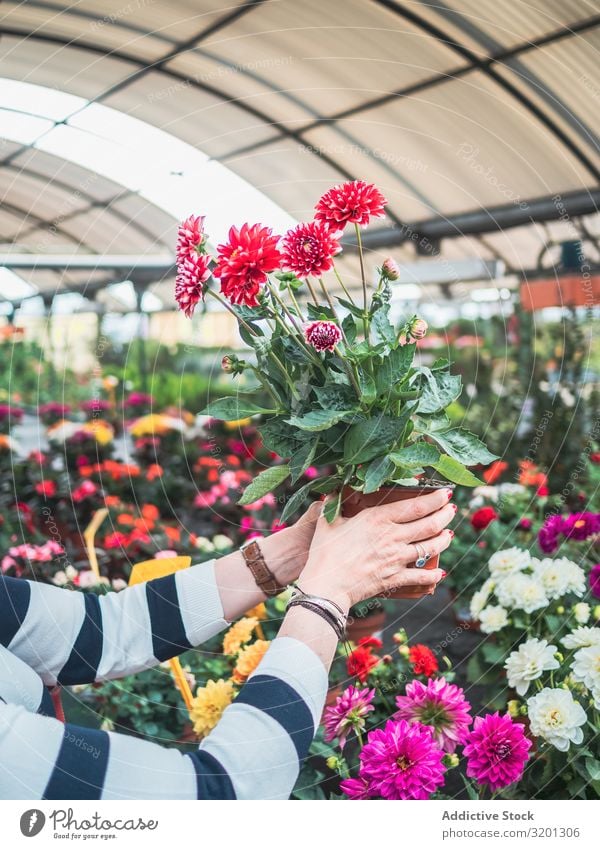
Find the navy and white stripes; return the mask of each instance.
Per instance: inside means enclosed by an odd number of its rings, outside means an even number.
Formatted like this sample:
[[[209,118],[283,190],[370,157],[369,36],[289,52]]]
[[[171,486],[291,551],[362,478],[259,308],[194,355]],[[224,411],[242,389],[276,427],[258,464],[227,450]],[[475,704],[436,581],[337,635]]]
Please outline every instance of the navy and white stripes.
[[[196,752],[189,755],[129,736],[66,725],[53,718],[52,701],[44,684],[72,684],[114,678],[144,669],[199,644],[226,626],[211,563],[99,598],[18,579],[0,578],[0,798],[36,799],[233,799],[288,798],[319,721],[327,685],[327,676],[322,662],[303,642],[287,637],[276,639],[234,703],[224,713],[221,721]]]

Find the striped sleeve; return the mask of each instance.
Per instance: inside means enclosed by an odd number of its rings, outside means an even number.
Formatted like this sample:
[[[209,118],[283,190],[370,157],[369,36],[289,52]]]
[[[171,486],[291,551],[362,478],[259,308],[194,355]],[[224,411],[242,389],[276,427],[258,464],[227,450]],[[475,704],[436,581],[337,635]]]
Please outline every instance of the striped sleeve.
[[[33,714],[22,706],[0,701],[0,798],[6,799],[135,800],[159,799],[285,799],[289,797],[317,726],[325,698],[327,676],[321,661],[306,645],[292,638],[276,639],[261,663],[217,726],[196,752],[187,754],[129,736],[62,724],[54,718]]]
[[[38,672],[45,684],[77,684],[120,677],[143,670],[201,643],[227,627],[215,578],[213,561],[159,579],[103,596],[73,592],[43,584],[5,577],[0,577],[0,643]]]

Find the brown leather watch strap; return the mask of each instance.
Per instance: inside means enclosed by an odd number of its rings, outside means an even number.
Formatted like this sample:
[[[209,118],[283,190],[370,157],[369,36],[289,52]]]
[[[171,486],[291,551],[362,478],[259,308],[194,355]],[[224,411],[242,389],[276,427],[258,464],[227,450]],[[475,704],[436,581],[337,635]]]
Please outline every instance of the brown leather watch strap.
[[[274,597],[281,593],[285,588],[279,585],[275,577],[266,564],[264,557],[257,541],[253,539],[241,547],[241,551],[245,561],[253,576],[257,585],[267,597]]]

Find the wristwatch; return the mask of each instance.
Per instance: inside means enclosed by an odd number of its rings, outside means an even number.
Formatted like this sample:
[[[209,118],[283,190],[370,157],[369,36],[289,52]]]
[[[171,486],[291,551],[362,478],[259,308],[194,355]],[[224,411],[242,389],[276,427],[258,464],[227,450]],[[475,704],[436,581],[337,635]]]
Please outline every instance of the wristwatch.
[[[268,568],[261,550],[256,539],[249,539],[239,548],[242,554],[246,563],[252,574],[257,585],[267,597],[273,597],[279,595],[285,588],[285,586],[280,586],[272,572]]]

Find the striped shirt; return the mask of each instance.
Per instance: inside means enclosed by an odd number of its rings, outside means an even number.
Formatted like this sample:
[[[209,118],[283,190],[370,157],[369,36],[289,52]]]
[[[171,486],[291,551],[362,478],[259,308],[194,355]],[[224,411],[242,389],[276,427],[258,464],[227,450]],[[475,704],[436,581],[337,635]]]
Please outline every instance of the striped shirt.
[[[275,639],[257,668],[215,728],[194,753],[186,754],[129,736],[61,723],[56,719],[47,687],[56,684],[80,684],[122,677],[153,666],[202,643],[227,626],[215,580],[213,562],[100,597],[18,579],[0,577],[0,799],[288,799],[319,722],[327,686],[327,674],[321,661],[305,643],[288,637]]]

